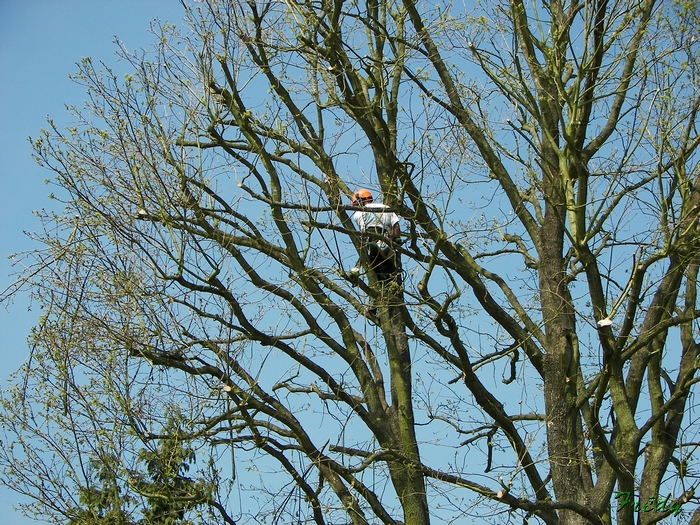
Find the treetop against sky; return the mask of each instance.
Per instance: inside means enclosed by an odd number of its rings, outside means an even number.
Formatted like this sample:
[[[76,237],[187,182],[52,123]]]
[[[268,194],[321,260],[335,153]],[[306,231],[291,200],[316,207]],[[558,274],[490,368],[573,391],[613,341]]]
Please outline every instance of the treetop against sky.
[[[551,524],[621,524],[696,519],[693,397],[698,367],[698,224],[696,6],[682,3],[507,2],[450,9],[404,2],[251,3],[197,2],[185,7],[185,25],[158,24],[152,50],[119,52],[119,73],[92,59],[83,59],[74,78],[87,94],[85,107],[70,108],[70,126],[49,125],[33,142],[36,158],[50,173],[64,211],[39,213],[45,229],[34,236],[43,248],[26,255],[23,281],[43,315],[30,336],[32,356],[3,395],[3,483],[35,499],[26,512],[59,522],[182,523],[326,523],[533,522]],[[358,229],[350,196],[364,186],[401,218],[401,238]],[[378,270],[376,252],[388,245],[392,271]],[[347,271],[359,260],[360,276]]]

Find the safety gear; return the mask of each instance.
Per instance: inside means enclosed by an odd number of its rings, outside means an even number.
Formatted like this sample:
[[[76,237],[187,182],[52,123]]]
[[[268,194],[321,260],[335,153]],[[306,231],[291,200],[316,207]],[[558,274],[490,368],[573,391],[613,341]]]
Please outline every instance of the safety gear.
[[[356,206],[360,204],[370,203],[373,202],[373,197],[370,191],[366,189],[362,188],[357,190],[353,195],[352,206]]]

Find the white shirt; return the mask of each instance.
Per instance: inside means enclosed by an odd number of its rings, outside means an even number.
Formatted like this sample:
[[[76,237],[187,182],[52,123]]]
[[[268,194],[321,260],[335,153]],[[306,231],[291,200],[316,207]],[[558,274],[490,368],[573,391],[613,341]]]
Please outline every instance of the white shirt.
[[[379,211],[388,208],[385,204],[372,202],[364,205],[361,210],[356,211],[353,215],[353,219],[357,224],[359,229],[364,232],[369,228],[382,228],[387,235],[391,235],[394,227],[400,220],[397,214],[392,212]],[[373,211],[366,211],[371,209]]]

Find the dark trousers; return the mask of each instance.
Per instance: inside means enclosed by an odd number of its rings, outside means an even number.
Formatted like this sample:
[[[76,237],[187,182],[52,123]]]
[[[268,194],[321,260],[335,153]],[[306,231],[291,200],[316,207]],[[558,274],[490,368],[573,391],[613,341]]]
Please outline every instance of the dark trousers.
[[[397,257],[398,257],[396,253],[392,253],[391,257],[384,257],[381,253],[380,248],[376,242],[369,241],[366,245],[370,265],[375,272],[379,280],[386,281],[390,280],[398,274]]]

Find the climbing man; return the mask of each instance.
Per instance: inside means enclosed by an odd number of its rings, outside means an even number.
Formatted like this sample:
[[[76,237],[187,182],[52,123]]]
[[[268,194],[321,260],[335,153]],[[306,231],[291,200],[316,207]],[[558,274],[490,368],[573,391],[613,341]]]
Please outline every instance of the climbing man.
[[[352,205],[361,208],[353,214],[353,219],[362,233],[376,234],[363,236],[363,245],[367,250],[369,263],[379,279],[383,281],[389,280],[397,276],[399,272],[398,256],[394,251],[392,245],[397,242],[401,234],[398,215],[390,211],[385,211],[389,208],[384,204],[374,202],[371,192],[366,189],[358,189],[353,195]],[[360,262],[350,270],[350,275],[355,278],[360,275]],[[381,235],[384,239],[376,238]]]

